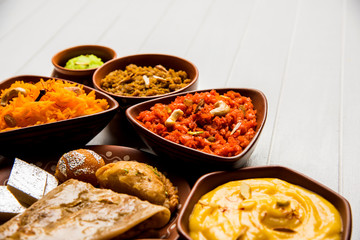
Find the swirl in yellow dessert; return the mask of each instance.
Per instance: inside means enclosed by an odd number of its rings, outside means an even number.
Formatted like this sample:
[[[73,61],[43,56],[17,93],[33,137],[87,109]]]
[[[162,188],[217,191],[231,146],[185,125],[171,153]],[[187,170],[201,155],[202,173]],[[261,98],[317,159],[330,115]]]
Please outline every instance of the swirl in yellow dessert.
[[[334,239],[340,239],[341,235],[342,225],[340,215],[336,208],[326,200],[320,196],[300,187],[275,178],[260,178],[258,179],[248,179],[229,182],[220,186],[204,195],[195,205],[189,220],[190,235],[194,240],[219,239],[245,240],[298,239],[304,240],[309,239],[315,240]]]

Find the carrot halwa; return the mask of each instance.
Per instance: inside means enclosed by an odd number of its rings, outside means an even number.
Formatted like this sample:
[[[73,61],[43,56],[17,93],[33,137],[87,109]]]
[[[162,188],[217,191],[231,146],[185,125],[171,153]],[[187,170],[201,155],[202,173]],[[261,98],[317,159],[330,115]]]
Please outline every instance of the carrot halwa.
[[[167,69],[161,65],[158,65],[154,67],[148,66],[141,67],[131,63],[130,65],[126,66],[125,70],[116,70],[109,73],[106,77],[101,80],[100,85],[102,89],[111,93],[124,96],[133,96],[138,97],[160,95],[175,91],[188,85],[192,81],[187,76],[186,71],[176,71],[172,69]]]
[[[96,99],[95,92],[91,91],[90,93],[86,94],[81,85],[53,79],[45,81],[41,79],[38,83],[26,83],[22,81],[16,81],[7,89],[2,90],[1,94],[0,117],[0,132],[6,131],[18,128],[42,124],[54,122],[91,114],[106,110],[109,106],[108,102],[104,99]]]
[[[150,110],[142,111],[137,117],[143,126],[155,133],[173,142],[211,154],[228,157],[234,156],[241,153],[254,137],[257,124],[256,117],[256,111],[253,106],[252,101],[249,97],[241,96],[239,92],[229,91],[221,95],[213,89],[209,92],[195,93],[177,97],[174,101],[167,105],[160,103],[155,104]]]

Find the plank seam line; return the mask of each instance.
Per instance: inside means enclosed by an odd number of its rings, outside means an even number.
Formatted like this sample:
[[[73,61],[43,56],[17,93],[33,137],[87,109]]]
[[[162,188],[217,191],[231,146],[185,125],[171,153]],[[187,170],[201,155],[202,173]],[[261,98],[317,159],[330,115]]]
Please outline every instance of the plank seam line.
[[[339,140],[338,173],[338,191],[341,195],[342,194],[343,190],[343,121],[344,111],[343,107],[344,103],[344,81],[345,61],[345,57],[346,29],[346,12],[347,2],[348,1],[344,0],[342,2],[342,26],[341,24],[342,30],[341,46],[340,79],[340,88],[339,95],[340,93],[339,115]]]
[[[51,1],[45,1],[47,0],[43,1],[42,0],[41,4],[38,4],[40,5],[36,7],[33,11],[28,14],[21,20],[16,24],[15,25],[14,27],[10,29],[5,33],[4,32],[2,36],[0,36],[0,41],[10,33],[20,26],[23,22],[27,21],[29,17],[35,13],[40,9],[46,5],[47,4],[43,4],[44,2],[48,3]]]
[[[39,54],[40,51],[52,41],[60,31],[72,21],[78,14],[79,13],[83,10],[88,3],[86,0],[73,15],[73,16],[66,21],[49,39],[33,54],[32,53],[32,57],[27,60],[24,64],[15,71],[15,74],[19,74],[19,73],[21,70],[23,68],[31,61],[35,58],[35,56]]]
[[[116,16],[114,20],[113,20],[111,24],[108,24],[106,28],[105,28],[103,32],[96,41],[98,43],[102,41],[102,40],[114,25],[117,22],[123,17],[123,13],[127,11],[125,10],[129,7],[129,3],[128,1],[123,9],[125,11],[119,11],[120,14]]]
[[[173,1],[168,4],[168,5],[164,10],[163,14],[159,18],[152,28],[147,35],[143,41],[140,45],[139,49],[138,47],[138,52],[141,52],[142,49],[148,40],[155,30],[156,28],[164,17],[168,11],[168,10],[174,3],[174,1]]]
[[[276,107],[274,123],[273,124],[273,130],[271,135],[270,146],[266,165],[271,165],[271,159],[274,148],[274,141],[276,134],[276,130],[278,125],[278,121],[280,109],[280,107],[282,100],[286,80],[288,73],[288,68],[291,60],[293,48],[294,48],[295,36],[297,32],[298,23],[299,21],[300,9],[301,1],[299,0],[297,2],[296,14],[295,17],[294,26],[288,50],[288,52],[284,66],[284,70],[282,75],[281,84],[280,90],[278,98],[278,103]]]
[[[243,45],[244,40],[247,35],[249,30],[249,26],[251,21],[254,17],[255,10],[256,10],[259,4],[259,1],[256,1],[251,10],[251,13],[247,21],[245,28],[244,33],[240,40],[235,52],[235,55],[231,64],[229,72],[226,78],[225,79],[225,86],[227,86],[229,81],[230,81],[231,77],[233,74],[235,66],[236,61],[238,58]]]
[[[191,48],[199,34],[202,26],[204,25],[205,21],[207,18],[209,14],[210,10],[213,5],[215,0],[212,0],[210,4],[208,6],[206,10],[203,18],[197,29],[196,34],[194,34],[185,52],[184,56],[186,56],[188,55]]]

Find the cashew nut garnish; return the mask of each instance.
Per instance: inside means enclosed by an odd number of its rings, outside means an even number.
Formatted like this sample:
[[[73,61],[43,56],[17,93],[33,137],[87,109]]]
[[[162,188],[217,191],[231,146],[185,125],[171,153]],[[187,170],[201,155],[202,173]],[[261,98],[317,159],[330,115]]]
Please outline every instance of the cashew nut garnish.
[[[19,93],[25,96],[27,95],[25,89],[20,87],[17,87],[10,90],[5,94],[3,96],[1,99],[1,104],[2,106],[6,106],[9,102],[11,100],[15,97],[19,97],[18,96]]]
[[[77,95],[80,95],[81,93],[81,88],[75,86],[73,87],[65,87],[63,88],[73,92]]]
[[[177,110],[174,110],[167,120],[165,121],[165,125],[166,127],[170,127],[173,126],[178,118],[183,115],[183,111],[179,109],[175,109]]]
[[[230,112],[230,108],[226,103],[221,100],[217,102],[216,102],[214,106],[216,107],[214,109],[210,111],[210,113],[216,116],[221,116],[225,115]]]

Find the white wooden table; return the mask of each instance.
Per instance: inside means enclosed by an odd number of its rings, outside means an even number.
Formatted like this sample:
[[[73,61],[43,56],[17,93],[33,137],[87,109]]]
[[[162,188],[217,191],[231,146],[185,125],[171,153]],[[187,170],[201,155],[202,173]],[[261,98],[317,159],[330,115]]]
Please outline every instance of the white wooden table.
[[[188,59],[196,64],[200,73],[198,89],[207,89],[219,87],[244,87],[257,88],[266,94],[269,105],[268,118],[256,149],[249,162],[250,166],[281,165],[300,171],[345,196],[351,204],[353,217],[352,239],[360,239],[360,105],[360,1],[356,0],[155,0],[105,0],[101,1],[91,0],[64,1],[50,0],[0,0],[0,81],[16,75],[29,74],[49,76],[52,71],[51,57],[60,50],[77,45],[98,44],[111,47],[121,56],[139,53],[163,53],[175,55]],[[94,144],[112,144],[114,140],[105,138],[107,128],[89,143]]]

